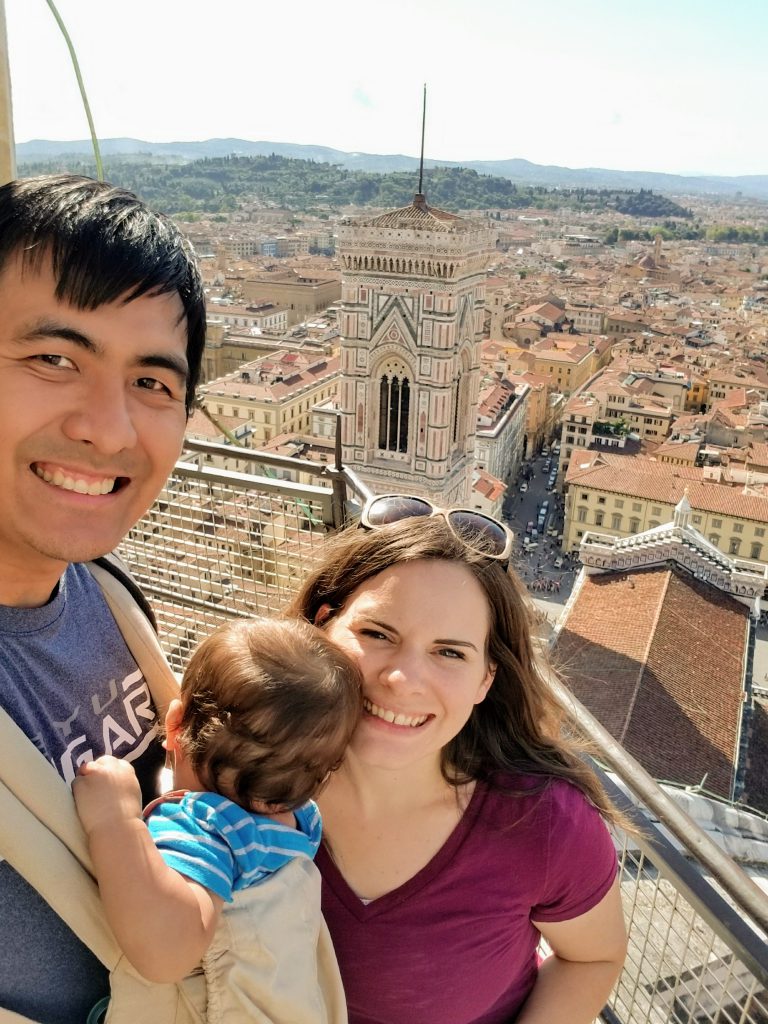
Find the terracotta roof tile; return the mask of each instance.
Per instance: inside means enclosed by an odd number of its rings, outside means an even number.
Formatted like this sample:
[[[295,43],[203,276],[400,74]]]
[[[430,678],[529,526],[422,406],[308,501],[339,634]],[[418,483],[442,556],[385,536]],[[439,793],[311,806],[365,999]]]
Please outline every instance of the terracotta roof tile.
[[[585,577],[557,641],[556,654],[573,692],[609,730],[656,778],[687,784],[699,783],[706,772],[708,789],[727,796],[732,786],[742,698],[744,654],[747,641],[748,608],[729,596],[677,568],[655,568],[624,573],[608,573]]]

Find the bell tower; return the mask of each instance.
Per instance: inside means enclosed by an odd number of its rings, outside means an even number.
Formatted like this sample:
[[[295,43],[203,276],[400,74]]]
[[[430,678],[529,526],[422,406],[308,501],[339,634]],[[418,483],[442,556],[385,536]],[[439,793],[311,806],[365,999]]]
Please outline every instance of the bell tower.
[[[410,205],[368,220],[340,223],[338,237],[342,269],[341,350],[342,376],[340,394],[343,458],[376,492],[409,491],[447,505],[467,503],[471,490],[480,371],[479,346],[483,328],[485,267],[496,244],[492,232],[485,226],[429,206],[420,190]]]

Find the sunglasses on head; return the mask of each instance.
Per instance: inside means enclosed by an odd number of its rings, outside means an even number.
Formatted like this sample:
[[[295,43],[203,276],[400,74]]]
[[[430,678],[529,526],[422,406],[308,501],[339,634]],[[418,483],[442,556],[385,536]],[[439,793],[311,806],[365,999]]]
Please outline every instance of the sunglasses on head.
[[[366,529],[375,529],[413,517],[430,517],[438,515],[444,519],[452,533],[468,547],[490,559],[508,562],[512,551],[514,538],[512,531],[498,520],[477,511],[466,509],[440,509],[425,498],[403,495],[372,496],[366,503],[360,516],[360,526]]]

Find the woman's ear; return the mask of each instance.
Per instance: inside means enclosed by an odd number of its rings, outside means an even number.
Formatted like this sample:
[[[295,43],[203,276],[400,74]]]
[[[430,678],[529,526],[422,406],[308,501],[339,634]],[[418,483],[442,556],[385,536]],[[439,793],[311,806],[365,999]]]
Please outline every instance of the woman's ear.
[[[332,615],[335,610],[331,604],[326,602],[319,607],[314,618],[314,625],[321,628],[328,620]]]
[[[481,703],[487,695],[494,680],[497,666],[496,664],[491,662],[488,666],[486,673],[481,683],[476,697],[475,704]]]
[[[183,705],[180,699],[173,699],[170,703],[165,718],[165,737],[163,741],[163,747],[169,751],[176,751],[178,748],[178,736],[181,726],[183,715]]]

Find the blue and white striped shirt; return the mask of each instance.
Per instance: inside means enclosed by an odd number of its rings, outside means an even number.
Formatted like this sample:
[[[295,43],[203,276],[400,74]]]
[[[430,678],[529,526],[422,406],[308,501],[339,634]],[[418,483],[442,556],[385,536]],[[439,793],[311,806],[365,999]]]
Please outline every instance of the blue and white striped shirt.
[[[249,812],[220,794],[204,792],[169,793],[144,810],[150,833],[166,864],[186,877],[200,884],[227,902],[232,902],[232,893],[258,883],[296,857],[314,858],[320,842],[322,829],[320,811],[312,800],[294,811],[297,827],[293,828],[279,824],[269,817]]]

